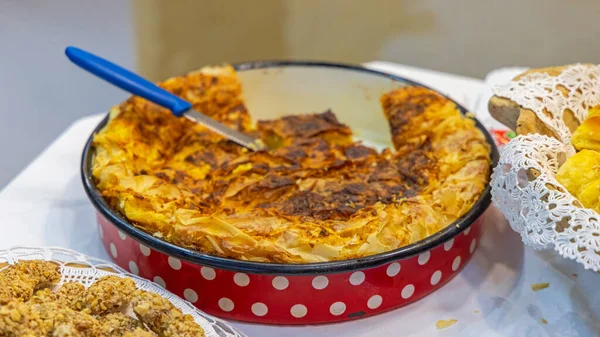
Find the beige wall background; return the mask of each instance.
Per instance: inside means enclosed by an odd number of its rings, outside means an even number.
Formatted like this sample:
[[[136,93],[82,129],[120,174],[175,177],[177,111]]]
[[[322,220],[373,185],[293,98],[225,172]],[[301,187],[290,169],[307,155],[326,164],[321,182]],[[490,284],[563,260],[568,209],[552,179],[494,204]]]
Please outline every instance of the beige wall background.
[[[477,77],[481,77],[494,68],[516,65],[536,67],[579,62],[600,62],[600,12],[600,0],[396,0],[253,0],[187,0],[132,0],[136,36],[137,66],[143,74],[155,80],[182,73],[210,64],[265,59],[313,59],[357,63],[375,60],[384,60]]]

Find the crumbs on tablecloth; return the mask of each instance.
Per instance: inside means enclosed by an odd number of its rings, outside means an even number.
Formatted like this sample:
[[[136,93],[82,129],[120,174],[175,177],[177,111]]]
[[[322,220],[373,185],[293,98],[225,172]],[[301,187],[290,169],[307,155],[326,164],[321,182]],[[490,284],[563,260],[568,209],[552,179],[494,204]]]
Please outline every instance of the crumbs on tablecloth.
[[[447,320],[438,320],[436,323],[437,330],[438,329],[444,329],[449,327],[453,325],[458,322],[456,319],[451,319]]]
[[[474,313],[477,314],[479,313],[479,310],[474,310]]]
[[[532,283],[531,288],[533,291],[537,291],[542,290],[549,287],[550,284],[546,282],[547,283],[539,283],[533,284]]]
[[[546,321],[543,317],[541,320],[542,325],[543,324],[548,324],[547,319]]]
[[[578,274],[574,273],[571,275],[574,277],[578,277]]]

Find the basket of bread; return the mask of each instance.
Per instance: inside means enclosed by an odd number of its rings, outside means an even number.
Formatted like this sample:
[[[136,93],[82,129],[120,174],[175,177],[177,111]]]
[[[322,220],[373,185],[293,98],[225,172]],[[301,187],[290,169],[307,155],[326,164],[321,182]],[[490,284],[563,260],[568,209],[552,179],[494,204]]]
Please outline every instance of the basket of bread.
[[[520,233],[525,244],[538,249],[553,249],[566,258],[572,259],[595,271],[600,269],[600,65],[576,64],[566,66],[528,70],[508,83],[494,88],[494,95],[489,102],[489,109],[492,116],[516,132],[517,136],[504,146],[497,166],[491,180],[493,201],[506,217],[514,230]]]

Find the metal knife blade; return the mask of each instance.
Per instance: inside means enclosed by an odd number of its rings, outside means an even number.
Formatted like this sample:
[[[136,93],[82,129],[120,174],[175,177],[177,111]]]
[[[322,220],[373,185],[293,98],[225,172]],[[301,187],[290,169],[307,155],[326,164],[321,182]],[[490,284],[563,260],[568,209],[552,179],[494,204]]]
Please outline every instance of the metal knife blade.
[[[256,139],[245,134],[220,123],[217,121],[193,109],[190,109],[183,113],[185,117],[197,123],[199,123],[215,132],[232,141],[253,151],[257,151],[266,150],[266,146],[261,139]]]

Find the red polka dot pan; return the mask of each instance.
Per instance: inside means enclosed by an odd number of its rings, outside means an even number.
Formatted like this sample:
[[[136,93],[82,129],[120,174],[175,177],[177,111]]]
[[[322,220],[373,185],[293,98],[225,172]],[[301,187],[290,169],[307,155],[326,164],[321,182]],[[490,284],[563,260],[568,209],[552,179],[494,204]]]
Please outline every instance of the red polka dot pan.
[[[85,190],[96,208],[99,233],[106,249],[117,264],[127,270],[155,282],[210,314],[227,319],[268,324],[310,324],[335,322],[362,318],[397,308],[418,300],[441,287],[461,271],[468,262],[477,247],[482,230],[481,216],[491,202],[489,186],[470,211],[455,222],[439,232],[419,242],[391,251],[358,259],[308,264],[285,264],[250,262],[212,256],[180,247],[159,239],[137,228],[105,202],[96,188],[91,173],[91,164],[94,153],[91,136],[84,150],[82,164],[82,176]],[[405,85],[422,86],[410,80],[356,66],[327,63],[297,62],[255,62],[236,65],[248,107],[255,118],[266,119],[288,114],[307,113],[330,108],[366,142],[374,145],[391,146],[388,127],[380,108],[378,99],[383,93]],[[481,124],[477,122],[492,150],[491,168],[497,163],[498,152],[493,139]],[[105,118],[93,133],[99,130],[107,123]]]

